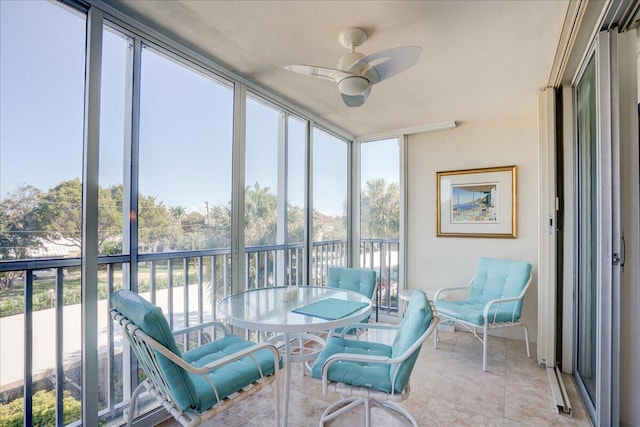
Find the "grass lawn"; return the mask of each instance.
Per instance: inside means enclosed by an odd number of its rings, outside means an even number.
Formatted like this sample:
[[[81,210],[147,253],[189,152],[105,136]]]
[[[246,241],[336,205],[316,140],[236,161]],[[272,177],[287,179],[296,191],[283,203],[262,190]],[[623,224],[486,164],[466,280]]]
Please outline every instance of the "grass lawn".
[[[65,289],[80,289],[81,283],[81,276],[79,267],[72,269],[65,269],[65,274],[63,282]],[[0,299],[8,298],[16,296],[23,296],[24,294],[25,279],[22,277],[16,277],[11,288],[0,290]],[[36,294],[44,292],[55,291],[55,277],[48,277],[33,279],[33,293]],[[104,273],[105,279],[106,281],[106,273]]]
[[[33,279],[33,294],[55,291],[55,270],[41,271],[40,277]],[[65,290],[79,290],[81,287],[81,267],[64,268],[64,276],[63,285]],[[11,289],[0,289],[0,300],[17,296],[24,296],[24,291],[25,281],[21,272],[21,276],[15,278]],[[157,283],[158,289],[166,288],[167,268],[166,263],[158,263],[155,268],[156,272],[156,280],[163,283]],[[146,282],[148,284],[150,280],[151,270],[148,265],[141,265],[138,270],[138,279],[140,283]],[[98,284],[106,284],[108,280],[106,266],[100,266],[98,273]],[[181,286],[182,281],[183,271],[181,267],[174,267],[174,286]],[[122,285],[121,267],[117,265],[117,269],[114,273],[114,287],[117,288]],[[190,269],[189,280],[193,282],[197,281],[197,275],[195,269]],[[38,270],[34,273],[38,275]]]

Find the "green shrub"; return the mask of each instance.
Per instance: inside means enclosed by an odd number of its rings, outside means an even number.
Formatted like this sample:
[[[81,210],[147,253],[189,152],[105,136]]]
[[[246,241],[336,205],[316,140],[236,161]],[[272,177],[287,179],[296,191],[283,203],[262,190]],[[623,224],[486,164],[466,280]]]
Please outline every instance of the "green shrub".
[[[37,392],[33,396],[32,411],[33,421],[33,426],[51,426],[55,425],[56,419],[56,412],[55,391],[46,391],[42,390]],[[23,427],[23,412],[24,398],[20,397],[5,405],[0,405],[0,425],[8,427]],[[63,417],[65,425],[81,418],[81,403],[72,397],[69,391],[65,391],[63,401]]]
[[[0,317],[15,315],[24,313],[24,296],[8,297],[0,301]],[[49,309],[55,307],[55,298],[53,294],[48,291],[33,293],[33,311]],[[80,289],[74,288],[68,288],[63,290],[63,297],[64,305],[80,304],[82,300],[82,294]],[[107,284],[98,284],[98,300],[107,298]]]
[[[10,316],[12,315],[19,314],[24,312],[24,298],[21,296],[14,296],[0,301],[0,317]]]

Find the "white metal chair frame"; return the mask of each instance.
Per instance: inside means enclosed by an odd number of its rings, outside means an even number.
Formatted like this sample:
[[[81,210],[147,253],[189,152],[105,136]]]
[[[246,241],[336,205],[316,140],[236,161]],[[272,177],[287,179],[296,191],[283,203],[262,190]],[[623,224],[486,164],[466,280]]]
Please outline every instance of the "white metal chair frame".
[[[140,392],[145,389],[179,422],[185,427],[198,425],[224,411],[261,390],[265,385],[272,385],[275,407],[275,425],[279,426],[280,414],[279,381],[279,369],[280,355],[278,351],[273,345],[265,343],[255,345],[206,365],[200,368],[192,366],[144,332],[140,327],[116,310],[111,310],[110,315],[123,329],[136,356],[147,377],[144,381],[137,386],[131,397],[127,426],[131,426],[136,403]],[[193,374],[202,376],[208,382],[218,399],[218,403],[202,413],[198,413],[192,409],[183,410],[175,404],[175,400],[168,386],[165,375],[159,364],[156,352],[161,354],[186,371]],[[206,374],[220,367],[248,356],[254,360],[260,372],[261,378],[243,389],[220,400],[216,387]],[[264,349],[270,350],[274,357],[274,371],[272,375],[265,376],[258,362],[254,359],[253,354]],[[178,331],[174,331],[174,335],[185,334],[209,327],[214,327],[221,330],[225,336],[230,335],[228,330],[222,322],[212,321]]]
[[[494,299],[487,302],[484,308],[483,314],[484,322],[482,326],[482,337],[478,336],[478,330],[481,326],[455,317],[450,316],[442,312],[438,312],[439,316],[443,317],[444,322],[459,323],[472,333],[483,345],[483,371],[487,371],[487,352],[488,330],[493,329],[522,326],[524,330],[527,355],[530,359],[530,347],[527,326],[519,320],[515,320],[515,314],[519,304],[522,304],[526,292],[532,280],[531,273],[528,279],[520,294],[516,297]],[[471,290],[473,283],[473,278],[467,286],[462,287],[442,288],[437,290],[434,296],[433,302],[446,298],[449,292],[456,291],[463,291],[460,300],[467,298]],[[497,309],[500,304],[517,301],[513,308],[512,319],[510,322],[496,322]],[[437,328],[434,334],[434,348],[437,348],[438,336]],[[492,320],[489,314],[493,306],[497,306]]]
[[[322,367],[322,382],[323,394],[327,395],[327,391],[337,392],[340,396],[341,400],[330,405],[323,413],[319,422],[320,427],[344,413],[361,404],[365,406],[365,426],[370,427],[372,405],[380,408],[404,424],[418,427],[417,423],[411,414],[397,403],[407,399],[410,393],[410,378],[403,390],[394,390],[394,386],[398,369],[391,382],[392,387],[391,394],[362,387],[357,387],[342,383],[336,383],[328,380],[329,367],[334,363],[340,361],[346,361],[387,364],[400,364],[417,351],[432,332],[437,329],[439,318],[432,305],[433,319],[427,329],[411,347],[398,357],[392,358],[380,356],[372,356],[343,353],[336,353],[327,358]],[[344,328],[341,335],[344,339],[347,331],[353,328],[398,330],[401,325],[394,325],[359,323]]]

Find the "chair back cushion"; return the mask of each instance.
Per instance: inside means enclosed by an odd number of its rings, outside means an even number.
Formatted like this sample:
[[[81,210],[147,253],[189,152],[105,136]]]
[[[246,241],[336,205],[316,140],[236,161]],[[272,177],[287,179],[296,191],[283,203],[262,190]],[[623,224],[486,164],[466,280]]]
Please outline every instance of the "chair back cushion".
[[[328,268],[327,285],[329,287],[344,289],[354,291],[371,298],[373,295],[376,283],[376,273],[374,270],[349,268]]]
[[[409,349],[423,335],[430,325],[434,317],[429,301],[424,291],[416,289],[411,297],[400,327],[392,345],[392,352],[391,357],[399,357]],[[399,365],[392,365],[390,371],[390,378],[392,382],[397,369],[397,376],[395,377],[394,390],[398,392],[402,391],[407,383],[420,350],[419,346],[415,352]]]
[[[136,293],[126,290],[120,290],[111,295],[110,299],[113,308],[118,311],[138,326],[147,334],[176,355],[183,357],[176,343],[172,332],[167,321],[160,308],[150,303]],[[159,365],[177,405],[185,409],[198,403],[198,397],[195,387],[188,373],[164,356],[154,350],[158,359]],[[144,356],[135,354],[139,358]]]
[[[328,268],[327,285],[329,287],[344,289],[357,292],[372,299],[376,284],[376,274],[375,270],[350,268]],[[360,322],[364,323],[369,323],[369,316],[368,316]],[[353,329],[349,331],[349,335],[357,333],[357,330]],[[337,328],[334,333],[340,333],[343,328]]]
[[[519,296],[529,279],[531,272],[531,264],[525,262],[490,258],[480,258],[473,278],[469,301],[475,303],[483,305],[487,302],[494,299],[515,297]],[[513,316],[515,321],[520,318],[522,307],[522,303],[516,301],[507,303],[501,304],[499,308],[500,313],[508,313],[510,318]]]

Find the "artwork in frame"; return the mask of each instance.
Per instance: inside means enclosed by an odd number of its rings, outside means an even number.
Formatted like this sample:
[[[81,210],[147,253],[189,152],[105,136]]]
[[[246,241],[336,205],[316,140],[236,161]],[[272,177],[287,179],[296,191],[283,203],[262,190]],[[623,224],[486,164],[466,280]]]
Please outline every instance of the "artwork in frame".
[[[437,172],[436,176],[437,186],[437,237],[479,237],[502,238],[517,238],[517,231],[516,166],[504,166],[487,168]]]

